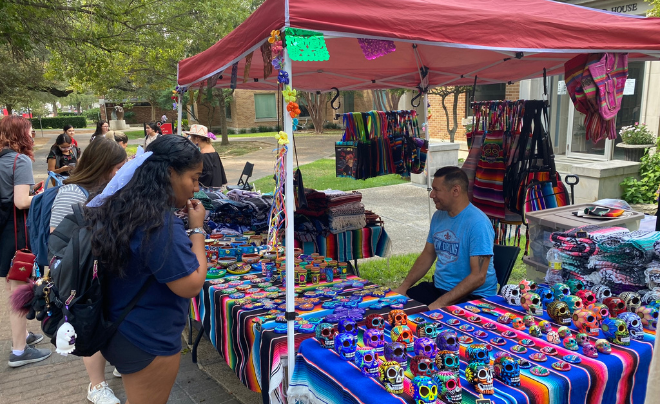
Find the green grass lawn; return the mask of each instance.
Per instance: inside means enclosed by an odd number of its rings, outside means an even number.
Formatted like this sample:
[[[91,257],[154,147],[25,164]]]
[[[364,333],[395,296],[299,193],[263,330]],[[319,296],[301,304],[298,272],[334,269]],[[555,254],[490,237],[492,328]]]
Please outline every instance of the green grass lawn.
[[[397,175],[389,175],[372,178],[365,180],[356,180],[349,178],[336,177],[335,159],[321,159],[311,163],[307,164],[300,167],[303,177],[304,187],[319,190],[332,189],[346,191],[376,187],[398,184],[408,182]],[[271,192],[275,185],[272,175],[254,181],[255,187],[263,192]]]
[[[246,141],[244,142],[230,142],[230,144],[226,146],[223,146],[219,143],[213,143],[213,148],[217,151],[221,158],[230,157],[234,157],[241,156],[264,147],[271,147],[266,143],[255,141]]]
[[[128,145],[125,150],[126,150],[127,155],[129,158],[135,155],[136,154],[138,145]]]
[[[145,135],[144,130],[133,130],[131,131],[124,131],[124,132],[127,136],[129,140],[134,139],[143,139]]]

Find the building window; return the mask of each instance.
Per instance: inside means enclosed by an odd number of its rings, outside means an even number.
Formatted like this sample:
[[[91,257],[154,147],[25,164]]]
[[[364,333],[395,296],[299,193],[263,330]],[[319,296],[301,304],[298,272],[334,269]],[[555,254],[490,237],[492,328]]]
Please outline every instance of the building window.
[[[504,100],[506,97],[506,84],[503,83],[499,84],[477,85],[475,91],[475,101],[483,101]]]
[[[354,98],[355,93],[351,91],[347,92],[344,92],[344,112],[354,112],[355,110],[355,96]]]
[[[255,106],[255,115],[256,119],[277,119],[276,95],[273,93],[270,94],[254,94]]]
[[[225,113],[226,119],[231,120],[232,116],[231,115],[231,103],[226,103],[225,108]]]

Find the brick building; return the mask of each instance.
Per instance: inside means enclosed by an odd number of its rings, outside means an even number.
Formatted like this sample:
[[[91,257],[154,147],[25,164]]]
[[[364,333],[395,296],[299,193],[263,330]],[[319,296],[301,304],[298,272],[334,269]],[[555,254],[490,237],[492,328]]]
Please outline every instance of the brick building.
[[[145,123],[152,121],[152,106],[147,102],[134,102],[132,108],[128,109],[124,109],[126,122],[133,125]],[[159,107],[155,107],[155,120],[159,121],[164,113],[167,117],[169,122],[174,122],[177,118],[177,111],[172,109],[166,110]],[[115,103],[105,103],[105,108],[101,108],[100,113],[102,119],[107,121],[107,120],[111,119],[115,105],[120,105]],[[130,112],[133,112],[127,116],[125,115]]]

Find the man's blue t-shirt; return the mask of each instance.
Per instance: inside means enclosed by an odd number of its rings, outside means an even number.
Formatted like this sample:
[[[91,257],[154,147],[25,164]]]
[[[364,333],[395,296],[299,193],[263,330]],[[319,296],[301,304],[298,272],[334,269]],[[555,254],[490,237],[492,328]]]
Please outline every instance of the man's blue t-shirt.
[[[150,276],[154,275],[156,279],[119,326],[119,331],[133,344],[147,353],[158,356],[169,356],[179,353],[181,349],[181,334],[185,325],[186,317],[189,307],[189,300],[173,293],[166,284],[189,275],[200,266],[195,254],[191,251],[192,243],[186,233],[183,221],[168,212],[162,227],[154,231],[143,246],[145,233],[139,229],[130,241],[131,255],[124,271],[126,275],[122,278],[112,278],[109,283],[108,295],[109,301],[110,320],[114,321],[138,292]]]
[[[432,218],[427,242],[433,244],[437,255],[436,268],[434,276],[435,287],[449,292],[459,283],[471,273],[470,261],[471,256],[491,256],[485,283],[471,294],[485,297],[496,295],[497,287],[497,280],[492,260],[494,239],[495,235],[491,222],[483,212],[470,203],[464,210],[454,217],[450,217],[446,211],[436,211]]]

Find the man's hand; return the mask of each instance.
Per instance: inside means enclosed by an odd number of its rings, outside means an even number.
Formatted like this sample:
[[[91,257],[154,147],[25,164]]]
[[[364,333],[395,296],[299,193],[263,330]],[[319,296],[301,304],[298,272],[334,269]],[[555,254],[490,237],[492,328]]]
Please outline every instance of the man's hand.
[[[441,299],[439,299],[429,304],[431,305],[428,305],[429,310],[436,310],[441,308],[445,306],[439,301]]]
[[[397,293],[403,296],[406,296],[407,298],[407,288],[405,288],[402,286],[399,287],[393,290],[393,292]]]

